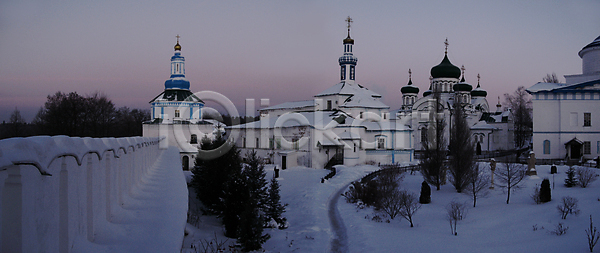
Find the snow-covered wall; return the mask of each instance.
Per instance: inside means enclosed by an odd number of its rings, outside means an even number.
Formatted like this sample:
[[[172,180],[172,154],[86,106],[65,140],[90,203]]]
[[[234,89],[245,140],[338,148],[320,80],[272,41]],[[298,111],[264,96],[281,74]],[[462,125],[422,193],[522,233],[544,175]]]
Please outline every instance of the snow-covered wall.
[[[155,251],[172,252],[179,251],[183,237],[187,206],[187,190],[179,162],[178,149],[164,146],[158,138],[131,137],[127,138],[82,138],[62,136],[37,136],[26,138],[13,138],[0,141],[0,191],[1,195],[0,210],[0,252],[77,252],[82,251],[125,252],[137,249],[134,245],[138,243]],[[154,186],[161,180],[167,181],[155,193],[151,193]],[[168,234],[159,235],[153,230],[160,230]],[[166,199],[167,203],[155,203]],[[140,220],[143,215],[147,220]],[[158,174],[159,179],[154,182]],[[162,245],[157,248],[153,245]]]

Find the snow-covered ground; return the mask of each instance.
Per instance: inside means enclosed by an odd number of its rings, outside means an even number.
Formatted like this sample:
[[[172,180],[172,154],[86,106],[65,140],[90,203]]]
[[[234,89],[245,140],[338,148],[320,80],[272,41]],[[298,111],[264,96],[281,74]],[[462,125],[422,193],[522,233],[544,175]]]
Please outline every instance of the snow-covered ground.
[[[358,209],[355,204],[346,203],[345,198],[341,196],[337,202],[330,200],[338,194],[340,189],[347,188],[349,183],[378,168],[374,166],[363,165],[352,167],[339,166],[337,175],[324,183],[320,183],[320,178],[326,175],[328,171],[301,167],[295,167],[281,172],[280,178],[282,202],[289,204],[285,216],[290,224],[289,228],[284,230],[270,229],[265,231],[273,236],[262,247],[268,252],[328,252],[332,251],[351,252],[588,252],[585,230],[589,225],[589,215],[593,215],[596,221],[595,225],[600,228],[600,181],[596,181],[585,188],[576,187],[568,188],[563,185],[567,166],[558,166],[558,173],[554,177],[555,187],[552,191],[552,202],[536,205],[530,197],[536,185],[540,185],[543,178],[548,178],[553,181],[549,166],[537,166],[538,176],[528,176],[522,183],[522,188],[512,193],[510,203],[506,205],[506,193],[498,186],[486,197],[477,199],[477,207],[473,208],[470,196],[457,193],[450,184],[442,186],[441,191],[432,190],[432,203],[423,206],[414,216],[415,227],[411,228],[408,222],[398,217],[389,223],[371,221],[375,213],[372,208]],[[220,240],[225,240],[219,221],[213,216],[203,216],[200,230],[188,225],[190,235],[185,239],[184,248],[202,239],[210,240],[215,232]],[[469,208],[465,219],[458,223],[458,236],[452,235],[446,216],[445,206],[453,200],[466,203]],[[561,219],[556,208],[563,196],[570,196],[578,198],[581,212],[578,216],[569,215],[565,221]],[[329,217],[330,209],[336,207],[348,240],[335,240],[340,233],[332,229]],[[407,173],[401,184],[402,188],[419,194],[422,177],[418,172],[412,175]],[[570,228],[563,236],[557,236],[550,233],[559,222]],[[273,167],[267,167],[270,176]],[[235,242],[234,238],[229,240],[230,244]],[[330,202],[336,206],[329,207]]]

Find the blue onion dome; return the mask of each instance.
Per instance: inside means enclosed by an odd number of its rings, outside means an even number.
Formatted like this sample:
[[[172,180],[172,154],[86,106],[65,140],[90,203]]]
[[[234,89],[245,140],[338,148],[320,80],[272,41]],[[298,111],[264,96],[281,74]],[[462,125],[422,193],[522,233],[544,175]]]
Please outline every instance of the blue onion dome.
[[[344,55],[340,57],[338,61],[340,65],[349,64],[351,64],[356,65],[358,60],[352,53],[344,53]]]
[[[456,78],[458,79],[461,75],[461,70],[450,62],[446,54],[444,58],[441,63],[431,69],[431,76],[434,78]]]
[[[165,87],[165,89],[184,89],[189,90],[190,84],[190,82],[184,79],[170,79],[166,80],[164,85]]]

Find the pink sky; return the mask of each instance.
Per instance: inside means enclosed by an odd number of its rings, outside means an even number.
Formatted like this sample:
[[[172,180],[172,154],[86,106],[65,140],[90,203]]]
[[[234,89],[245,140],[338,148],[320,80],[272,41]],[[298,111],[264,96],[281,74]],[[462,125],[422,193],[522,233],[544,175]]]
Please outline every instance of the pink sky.
[[[429,70],[443,59],[444,39],[449,39],[449,57],[454,66],[466,65],[466,81],[476,86],[478,72],[481,76],[481,87],[487,90],[490,104],[496,104],[498,96],[512,92],[519,86],[529,87],[553,71],[559,76],[581,73],[581,61],[576,53],[600,34],[600,2],[594,0],[558,1],[447,1],[420,1],[416,3],[402,3],[398,1],[175,1],[25,1],[9,0],[0,2],[0,120],[7,120],[16,106],[29,122],[49,95],[59,91],[86,94],[98,91],[106,94],[119,107],[150,108],[147,102],[164,90],[163,82],[169,78],[170,63],[176,34],[181,35],[182,54],[186,59],[186,75],[192,91],[211,90],[222,93],[235,103],[242,113],[245,98],[270,98],[272,105],[287,101],[305,100],[339,82],[338,58],[343,52],[342,40],[346,37],[345,17],[353,17],[352,36],[355,40],[354,54],[358,57],[357,82],[383,95],[383,101],[393,110],[401,106],[400,88],[408,82],[408,68],[412,69],[413,83],[423,91],[428,89]]]

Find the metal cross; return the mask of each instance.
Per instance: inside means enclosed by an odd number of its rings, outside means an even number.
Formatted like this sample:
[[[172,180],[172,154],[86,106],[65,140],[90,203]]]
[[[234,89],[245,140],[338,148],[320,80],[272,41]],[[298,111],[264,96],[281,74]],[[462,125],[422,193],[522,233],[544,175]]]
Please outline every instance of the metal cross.
[[[177,44],[179,41],[180,35],[179,37],[178,33],[176,36],[177,40]]]
[[[353,23],[353,21],[351,17],[349,16],[348,16],[345,21],[347,22],[347,26],[349,30],[351,26],[351,23]]]
[[[409,80],[411,78],[411,74],[412,74],[410,67],[408,72],[409,74]]]
[[[448,46],[449,44],[448,39],[447,37],[444,43],[445,45],[445,52],[447,55]]]

